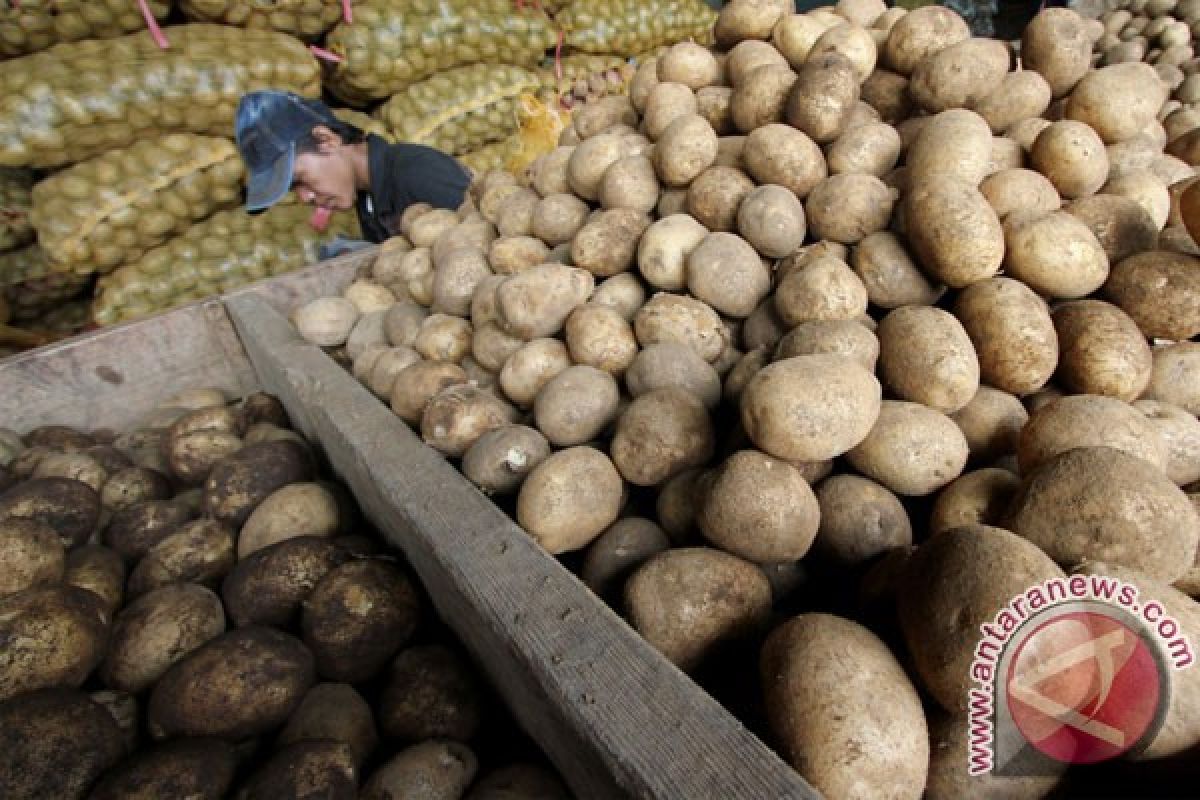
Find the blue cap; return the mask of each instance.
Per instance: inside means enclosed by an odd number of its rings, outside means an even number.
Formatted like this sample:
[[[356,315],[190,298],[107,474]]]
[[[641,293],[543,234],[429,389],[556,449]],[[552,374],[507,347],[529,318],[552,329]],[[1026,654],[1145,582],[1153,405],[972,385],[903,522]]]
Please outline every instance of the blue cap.
[[[236,142],[247,168],[247,211],[262,211],[279,201],[290,189],[293,177],[297,143],[311,134],[312,129],[318,125],[333,126],[338,120],[324,103],[284,91],[267,90],[248,93],[241,98],[236,115]]]

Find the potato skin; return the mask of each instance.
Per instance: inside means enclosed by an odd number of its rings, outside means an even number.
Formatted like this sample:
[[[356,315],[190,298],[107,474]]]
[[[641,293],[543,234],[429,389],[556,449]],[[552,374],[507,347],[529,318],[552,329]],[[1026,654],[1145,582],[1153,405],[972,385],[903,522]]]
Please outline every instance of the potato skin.
[[[1108,177],[1109,165],[1107,152],[1099,135],[1086,124],[1073,120],[1060,120],[1052,123],[1036,136],[1030,154],[1031,165],[1048,178],[1063,197],[1073,199],[1093,194],[1104,185]]]
[[[115,618],[108,653],[99,673],[107,686],[134,694],[149,688],[175,663],[225,631],[225,615],[219,598],[211,591],[195,584],[180,583],[167,585],[152,591],[135,600],[119,612]]]
[[[1155,249],[1158,238],[1158,228],[1148,212],[1133,199],[1113,194],[1102,193],[1078,199],[1065,209],[1085,223],[1093,233],[1105,251],[1110,263],[1114,264],[1138,253]]]
[[[816,551],[838,563],[851,566],[862,564],[889,550],[911,546],[913,537],[912,528],[908,513],[895,494],[874,481],[852,474],[830,476],[820,483],[816,490],[820,521],[814,544]]]
[[[1020,432],[1028,420],[1028,412],[1016,396],[982,384],[980,389],[966,406],[950,416],[961,429],[968,444],[971,460],[977,463],[990,463],[1001,457],[1015,453]]]
[[[910,244],[930,276],[954,288],[962,288],[995,275],[1005,258],[1005,236],[996,214],[980,191],[970,183],[946,178],[930,181],[918,181],[904,197],[904,211]]]
[[[908,77],[921,61],[947,47],[970,37],[970,30],[965,21],[956,13],[949,9],[937,6],[915,8],[899,19],[892,28],[884,48],[884,60],[889,69]]]
[[[858,445],[847,453],[847,458],[856,469],[899,495],[920,496],[931,494],[962,474],[969,454],[966,440],[959,428],[945,414],[920,404],[901,401],[883,400],[877,420],[870,432]]]
[[[1095,395],[1069,395],[1052,400],[1034,410],[1021,432],[1017,453],[1021,474],[1027,475],[1054,456],[1073,448],[1087,446],[1109,446],[1145,460],[1164,471],[1167,463],[1167,449],[1154,427],[1142,414],[1126,403],[1110,397]]]
[[[311,479],[314,469],[310,454],[294,441],[281,440],[248,445],[232,456],[217,464],[204,482],[204,502],[207,513],[222,522],[240,528],[256,507],[273,492],[287,484]]]
[[[308,740],[285,745],[264,765],[252,774],[239,793],[244,800],[273,800],[281,798],[320,797],[330,800],[353,800],[357,797],[358,771],[350,745],[330,740]]]
[[[1013,776],[988,774],[977,776],[968,774],[969,752],[969,716],[965,714],[949,714],[939,709],[932,712],[928,720],[931,741],[929,772],[926,789],[927,800],[957,800],[964,797],[999,798],[1010,800],[1037,800],[1050,794],[1062,779],[1067,765],[1054,765],[1058,773],[1041,775]]]
[[[1189,498],[1159,469],[1141,459],[1110,447],[1079,447],[1053,456],[1028,477],[1012,506],[1011,529],[1035,544],[1061,564],[1074,565],[1089,561],[1101,561],[1128,567],[1170,584],[1185,574],[1194,562],[1200,530],[1200,519]]]
[[[306,536],[285,540],[256,552],[238,562],[223,582],[221,592],[229,619],[239,628],[254,625],[288,627],[294,620],[304,600],[321,579],[331,570],[349,559],[350,554],[327,538]]]
[[[552,444],[562,447],[584,444],[598,436],[616,416],[619,400],[619,388],[615,379],[608,373],[593,367],[578,365],[565,369],[546,383],[534,402],[534,418],[538,428]]]
[[[669,125],[658,140],[652,156],[660,180],[668,187],[685,187],[716,160],[718,149],[717,135],[707,120],[697,114],[688,114],[678,118]]]
[[[0,700],[5,700],[23,692],[44,688],[79,687],[103,657],[107,639],[107,613],[98,597],[82,589],[55,586],[46,588],[31,588],[0,599],[0,640],[8,644],[0,656]]]
[[[536,429],[521,425],[507,425],[490,431],[481,436],[464,454],[462,468],[464,475],[486,493],[508,494],[517,491],[527,474],[551,453],[551,447],[545,437]]]
[[[686,259],[687,285],[694,296],[717,311],[731,317],[742,318],[749,316],[770,291],[771,279],[770,271],[756,251],[741,237],[729,233],[715,232],[709,234],[691,250]]]
[[[869,235],[883,230],[891,218],[896,199],[895,194],[878,178],[873,175],[857,173],[844,173],[830,176],[812,189],[805,202],[806,217],[814,237],[854,245]]]
[[[99,520],[101,505],[99,494],[86,484],[72,479],[51,477],[26,480],[0,495],[0,518],[11,517],[39,520],[46,523],[58,533],[65,547],[69,548],[83,544],[94,531]]]
[[[184,738],[163,743],[136,754],[104,775],[89,796],[90,800],[158,800],[169,797],[187,797],[199,800],[222,800],[227,794],[233,782],[237,761],[232,745],[218,739],[194,739]]]
[[[614,601],[628,576],[649,558],[668,549],[671,543],[665,532],[652,520],[639,517],[626,517],[619,520],[607,529],[589,546],[580,577],[589,588],[610,603]]]
[[[235,563],[234,534],[229,528],[214,520],[200,519],[186,524],[151,548],[130,573],[127,589],[129,596],[136,597],[161,586],[176,583],[215,584],[229,572]]]
[[[953,413],[967,404],[979,388],[980,364],[973,344],[962,324],[948,312],[932,307],[906,306],[890,312],[879,324],[878,333],[880,344],[879,368],[882,379],[899,398],[918,402],[945,413]]]
[[[726,333],[720,317],[712,307],[693,297],[660,292],[653,295],[638,312],[634,320],[634,332],[643,348],[659,342],[674,341],[691,347],[703,358],[710,363],[715,362],[726,349]]]
[[[1169,90],[1149,64],[1136,62],[1106,66],[1084,75],[1072,92],[1067,102],[1066,113],[1068,118],[1084,122],[1096,131],[1106,143],[1121,142],[1135,137],[1153,121],[1160,108],[1168,98]]]
[[[0,703],[0,795],[9,800],[42,800],[50,798],[81,800],[98,777],[122,757],[121,737],[114,719],[106,709],[81,692],[62,689],[45,689],[27,693]]]
[[[600,451],[590,447],[572,447],[554,453],[535,468],[522,486],[517,499],[517,522],[548,552],[556,554],[583,548],[598,536],[616,520],[623,500],[623,483],[620,475],[610,459]]]
[[[770,586],[763,572],[748,562],[717,550],[694,547],[669,550],[650,559],[631,576],[625,587],[625,602],[631,625],[670,661],[685,671],[695,668],[718,647],[754,633],[766,622],[771,602]]]
[[[406,576],[392,565],[380,561],[356,560],[337,566],[323,576],[303,603],[302,626],[304,640],[314,657],[317,671],[323,678],[350,683],[366,680],[374,675],[414,633],[420,618],[420,604],[416,590]]]
[[[408,648],[400,652],[392,663],[378,706],[379,726],[384,735],[392,739],[413,743],[434,739],[449,739],[466,743],[474,737],[480,725],[482,699],[480,688],[468,663],[454,652],[441,645],[425,645]]]
[[[954,314],[959,319],[979,358],[980,375],[984,383],[1012,394],[1021,395],[1032,393],[1045,385],[1053,374],[1058,361],[1059,352],[1056,332],[1045,302],[1023,284],[1010,278],[996,277],[971,285],[961,293],[954,307]]]
[[[1008,70],[1010,58],[1009,48],[1002,42],[993,39],[970,38],[947,47],[916,64],[909,85],[909,91],[922,109],[932,114],[953,108],[971,108],[1000,85]]]
[[[825,157],[820,148],[809,136],[787,124],[773,123],[761,127],[748,134],[743,146],[742,157],[744,168],[760,184],[777,184],[791,190],[802,201],[828,175]]]
[[[1004,237],[1007,249],[1003,260],[1007,273],[1036,292],[1057,299],[1074,299],[1084,297],[1101,287],[1109,276],[1109,265],[1105,251],[1090,229],[1079,219],[1063,210],[1043,215],[1034,213],[1009,215],[1004,224]]]
[[[100,600],[107,614],[112,615],[120,606],[123,598],[126,572],[124,563],[120,556],[110,549],[101,545],[85,545],[69,551],[65,564],[64,583],[90,592]]]
[[[1086,299],[1061,304],[1051,315],[1059,341],[1061,353],[1058,370],[1058,381],[1068,390],[1079,393],[1109,395],[1130,403],[1141,395],[1150,383],[1153,363],[1150,347],[1134,321],[1116,306],[1097,300]]]
[[[1131,256],[1114,266],[1104,286],[1104,294],[1134,320],[1145,336],[1182,342],[1200,333],[1200,260],[1185,254],[1156,250]]]
[[[835,140],[846,130],[851,113],[860,96],[860,83],[854,66],[849,59],[837,52],[829,52],[810,57],[801,68],[788,96],[784,113],[787,123],[805,134],[818,144],[827,144]]]
[[[1042,117],[1052,100],[1050,86],[1040,74],[1031,69],[1008,73],[993,90],[972,104],[971,108],[987,122],[995,134],[1000,134],[1022,120]]]
[[[46,523],[33,519],[9,518],[0,520],[0,564],[4,564],[0,576],[0,598],[10,595],[25,589],[56,584],[62,580],[65,569],[65,551],[57,532]]]
[[[801,614],[774,630],[762,648],[760,663],[769,721],[790,763],[800,768],[818,790],[830,797],[857,797],[922,798],[930,748],[925,716],[918,693],[887,645],[864,626],[831,614]]]
[[[1087,32],[1085,21],[1075,11],[1064,8],[1047,8],[1038,13],[1028,24],[1022,36],[1021,51],[1025,68],[1039,72],[1047,81],[1055,99],[1064,96],[1084,77],[1091,65],[1092,42]]]
[[[457,742],[432,740],[420,743],[404,750],[377,768],[365,784],[359,796],[360,800],[392,800],[396,798],[421,797],[430,800],[454,800],[463,796],[478,770],[478,759],[467,746]]]
[[[451,457],[461,457],[479,437],[488,431],[512,423],[516,415],[515,409],[492,392],[471,384],[450,386],[431,398],[423,413],[421,423],[421,434],[424,441],[436,450]]]

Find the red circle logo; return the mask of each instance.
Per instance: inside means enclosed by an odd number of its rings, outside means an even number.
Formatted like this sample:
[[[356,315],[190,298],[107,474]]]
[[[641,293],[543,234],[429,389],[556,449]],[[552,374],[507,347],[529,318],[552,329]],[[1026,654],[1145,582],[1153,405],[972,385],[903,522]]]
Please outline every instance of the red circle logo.
[[[1043,754],[1067,764],[1089,764],[1114,758],[1137,746],[1156,719],[1163,692],[1161,672],[1150,646],[1137,631],[1111,616],[1099,612],[1075,611],[1053,617],[1032,630],[1019,644],[1009,664],[1005,685],[1012,720],[1025,739]]]

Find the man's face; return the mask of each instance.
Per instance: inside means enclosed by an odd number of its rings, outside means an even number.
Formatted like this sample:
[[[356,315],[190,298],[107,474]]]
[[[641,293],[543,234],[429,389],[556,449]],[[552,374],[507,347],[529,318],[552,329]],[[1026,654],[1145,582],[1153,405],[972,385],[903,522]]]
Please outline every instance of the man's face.
[[[336,143],[321,141],[316,152],[298,153],[295,159],[292,188],[301,202],[333,210],[349,210],[354,208],[357,195],[353,166],[345,147],[341,143],[339,139]]]

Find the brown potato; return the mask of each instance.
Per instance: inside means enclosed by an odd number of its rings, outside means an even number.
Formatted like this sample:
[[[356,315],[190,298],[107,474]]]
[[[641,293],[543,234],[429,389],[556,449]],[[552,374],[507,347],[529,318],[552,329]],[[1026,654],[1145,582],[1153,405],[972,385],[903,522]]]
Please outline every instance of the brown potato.
[[[717,45],[723,49],[728,49],[739,42],[749,39],[769,39],[776,24],[782,17],[794,11],[791,4],[776,0],[767,0],[760,2],[753,0],[735,0],[722,8],[714,27],[714,35]]]
[[[966,406],[949,416],[959,426],[968,444],[971,460],[977,463],[990,463],[1002,457],[1016,452],[1018,437],[1028,418],[1028,414],[1019,399],[1011,394],[982,384],[976,394]]]
[[[741,419],[749,438],[762,450],[785,461],[822,461],[847,452],[866,437],[878,417],[882,390],[874,376],[850,357],[829,355],[810,355],[786,359],[767,366],[750,379],[742,394]]]
[[[424,441],[436,450],[446,455],[457,458],[461,457],[478,438],[488,431],[516,421],[516,410],[501,398],[485,389],[468,384],[461,384],[446,388],[432,397],[426,406],[421,421],[421,434]]]
[[[925,123],[907,150],[905,163],[913,180],[922,181],[950,178],[977,186],[989,172],[993,143],[993,138],[990,127],[977,113],[964,109],[953,109],[936,114]]]
[[[65,546],[69,548],[84,543],[94,531],[100,518],[101,502],[97,492],[82,482],[67,478],[34,478],[17,485],[0,495],[0,518],[9,517],[43,522],[56,531]]]
[[[442,362],[420,361],[402,369],[396,376],[390,404],[394,413],[410,425],[419,425],[425,410],[431,398],[446,388],[467,383],[467,375],[459,365]]]
[[[781,321],[789,328],[812,320],[855,320],[866,312],[868,301],[866,289],[862,282],[843,260],[832,257],[820,257],[803,267],[792,271],[782,278],[777,287],[774,300],[775,309]]]
[[[1040,118],[1046,111],[1052,99],[1050,86],[1038,71],[1021,70],[1008,73],[994,89],[969,106],[989,124],[994,133],[1000,134],[1022,120]]]
[[[929,528],[932,535],[956,528],[976,525],[997,526],[1005,520],[1008,509],[1020,485],[1019,478],[1007,470],[995,468],[984,468],[964,474],[944,488],[938,495],[930,517]]]
[[[1053,298],[1070,299],[1084,297],[1102,286],[1109,275],[1108,259],[1102,246],[1090,229],[1079,219],[1063,210],[1043,215],[1034,213],[1010,215],[1003,224],[1007,249],[1003,262],[1009,275],[1026,284],[1030,289]]]
[[[775,26],[772,33],[771,40],[778,52],[795,68],[799,68],[808,60],[812,47],[829,26],[812,15],[806,14],[790,13],[784,15]]]
[[[1059,305],[1052,314],[1061,353],[1058,368],[1058,379],[1067,390],[1084,394],[1106,395],[1131,402],[1143,393],[1150,382],[1153,362],[1150,347],[1132,319],[1117,307],[1098,300],[1079,300]]]
[[[757,252],[742,238],[729,233],[718,232],[709,234],[691,250],[686,259],[687,285],[693,296],[717,311],[731,317],[744,317],[749,316],[770,291],[771,278],[769,270]]]
[[[859,99],[860,81],[855,64],[838,52],[827,52],[809,58],[800,69],[788,97],[784,112],[786,122],[820,144],[826,144],[835,140],[847,129],[851,113]]]
[[[379,703],[379,727],[385,736],[405,742],[420,742],[432,739],[447,739],[466,743],[472,739],[480,726],[482,693],[470,665],[456,653],[441,645],[427,645],[408,648],[400,652],[392,663]]]
[[[273,798],[317,796],[334,800],[353,800],[357,797],[358,773],[353,752],[348,744],[329,740],[308,740],[285,745],[262,766],[252,773],[240,790],[239,796],[248,800],[269,800]]]
[[[583,548],[616,519],[622,500],[623,489],[620,475],[608,457],[599,451],[588,447],[572,447],[553,454],[536,467],[522,485],[517,502],[517,521],[547,550],[554,554]]]
[[[731,87],[721,86],[712,86],[700,89],[696,92],[697,108],[697,113],[706,119],[718,135],[722,137],[722,141],[734,138],[728,135],[735,133],[737,129],[732,116],[732,102],[734,91]]]
[[[420,797],[430,800],[455,800],[464,796],[478,769],[478,760],[469,748],[458,742],[430,740],[407,748],[380,766],[366,782],[359,796],[360,800],[389,800],[393,798]]]
[[[532,234],[547,244],[552,246],[568,242],[583,225],[586,221],[589,209],[586,202],[571,194],[557,193],[544,196],[535,207],[532,226]]]
[[[232,569],[235,559],[233,531],[221,523],[206,518],[185,524],[149,549],[130,574],[127,590],[131,598],[168,584],[181,583],[215,584]]]
[[[899,135],[891,125],[880,122],[875,122],[851,128],[830,145],[827,156],[829,169],[832,174],[859,173],[882,177],[895,168],[902,149],[902,145]]]
[[[1075,447],[1111,447],[1145,460],[1161,470],[1165,470],[1167,462],[1166,446],[1152,424],[1143,415],[1126,403],[1114,398],[1095,395],[1069,395],[1054,400],[1032,412],[1029,421],[1023,429],[1018,444],[1018,460],[1022,475],[1027,475],[1055,456]]]
[[[913,260],[900,239],[888,231],[879,231],[868,235],[860,241],[854,249],[850,263],[866,289],[870,304],[890,309],[906,305],[932,305],[941,294],[941,289],[932,285]]]
[[[866,236],[887,228],[897,196],[877,177],[865,174],[847,173],[831,176],[814,187],[804,203],[808,222],[814,237],[854,245]]]
[[[167,797],[187,797],[199,800],[220,800],[226,796],[233,783],[237,761],[233,746],[218,739],[191,739],[185,738],[163,743],[139,752],[105,774],[89,796],[93,800],[156,800]]]
[[[798,198],[803,199],[828,175],[825,158],[817,144],[804,133],[784,124],[769,124],[756,129],[747,136],[743,149],[742,160],[746,170],[758,183],[780,185],[792,191]]]
[[[896,125],[909,117],[912,111],[913,103],[907,90],[909,82],[907,78],[894,72],[877,67],[873,73],[863,82],[860,95],[862,101],[868,104],[878,112],[882,121],[890,125]]]
[[[930,746],[924,713],[917,691],[887,645],[862,625],[833,615],[812,613],[798,616],[773,631],[762,648],[760,666],[770,726],[779,738],[788,761],[802,770],[818,791],[832,797],[860,796],[866,785],[888,797],[918,799],[923,795]]]
[[[225,632],[225,617],[220,600],[212,591],[194,584],[178,583],[157,588],[134,600],[116,616],[108,653],[99,672],[106,686],[136,694],[151,687],[176,663],[207,642]]]
[[[637,260],[639,270],[644,278],[653,286],[661,289],[676,290],[684,288],[686,284],[686,258],[708,234],[708,230],[688,214],[676,214],[662,218],[649,226],[639,240]]]
[[[426,360],[459,363],[470,351],[473,331],[469,320],[437,312],[427,317],[422,323],[412,349]],[[388,379],[376,376],[374,369],[372,375],[376,388],[382,390],[388,388]],[[397,348],[397,353],[405,353]],[[381,368],[377,365],[376,370]]]
[[[1000,86],[1009,68],[1010,52],[1005,43],[993,39],[969,38],[951,45],[916,63],[911,76],[909,90],[919,106],[927,112],[935,114],[953,108],[971,108]]]
[[[815,492],[821,519],[814,543],[815,550],[838,563],[850,566],[860,565],[894,548],[911,546],[913,537],[908,512],[894,494],[874,481],[855,475],[846,474],[832,476],[820,483]]]
[[[670,124],[681,117],[697,113],[698,107],[696,96],[692,89],[681,83],[659,81],[649,92],[645,106],[642,129],[650,139],[655,140],[661,138]]]
[[[1006,798],[1010,800],[1036,800],[1050,795],[1062,779],[1067,765],[1048,763],[1049,774],[1013,775],[998,775],[990,772],[980,775],[968,774],[970,739],[969,715],[965,714],[948,714],[937,709],[928,718],[931,742],[929,772],[926,788],[926,800],[953,800],[967,796]]]
[[[99,493],[109,477],[106,469],[94,458],[84,453],[49,452],[39,459],[32,473],[31,478],[48,478],[53,477],[74,479],[84,484]]]
[[[674,549],[652,557],[631,576],[625,587],[625,602],[631,625],[672,663],[684,670],[690,670],[698,666],[719,647],[732,644],[755,633],[765,624],[771,603],[770,585],[762,571],[752,564],[736,557],[713,549],[697,547]]]
[[[635,398],[619,417],[610,449],[612,461],[624,478],[635,485],[646,486],[658,485],[688,468],[702,466],[710,460],[715,448],[715,438],[711,420],[702,402],[691,393],[679,387],[669,386],[649,391]]]
[[[496,289],[497,321],[506,332],[527,340],[550,336],[560,331],[566,319],[574,308],[586,301],[595,288],[595,279],[590,272],[557,264],[545,264],[530,268],[510,277]]]
[[[1173,344],[1156,347],[1152,350],[1153,363],[1150,383],[1144,395],[1148,399],[1153,399],[1179,406],[1194,415],[1200,412],[1200,344],[1191,342],[1180,342]]]
[[[767,63],[750,70],[731,95],[729,108],[730,118],[736,131],[749,133],[766,124],[783,122],[789,94],[797,80],[797,74],[786,64]]]
[[[62,581],[65,573],[65,549],[56,531],[44,522],[32,519],[10,518],[0,520],[0,562],[5,566],[0,576],[0,599],[26,589],[55,585]]]
[[[880,351],[879,342],[874,333],[857,321],[849,320],[818,320],[801,323],[780,340],[775,351],[775,361],[802,355],[822,354],[847,356],[859,362],[868,371],[874,372]]]
[[[285,746],[303,741],[330,740],[349,746],[356,766],[361,767],[378,745],[378,736],[370,707],[359,693],[347,684],[319,683],[309,690],[279,735],[278,743]]]
[[[1141,63],[1123,63],[1096,69],[1083,76],[1071,93],[1066,108],[1066,117],[1088,124],[1107,144],[1132,139],[1154,120],[1160,108],[1168,98],[1169,88],[1163,83],[1150,65]]]
[[[1178,485],[1188,485],[1200,480],[1200,423],[1195,416],[1183,409],[1160,401],[1146,399],[1134,401],[1133,406],[1150,420],[1163,440],[1167,452],[1166,471],[1169,478]]]
[[[108,616],[99,597],[76,587],[55,587],[31,588],[0,599],[0,640],[7,643],[0,661],[0,703],[24,692],[53,687],[72,688],[79,687],[103,657],[106,643]]]
[[[670,540],[662,529],[648,518],[628,517],[619,520],[602,533],[589,547],[580,575],[584,583],[598,595],[611,603],[619,592],[629,575],[654,555],[669,549]]]
[[[534,404],[534,416],[537,426],[552,444],[561,447],[583,444],[597,437],[616,416],[619,399],[619,388],[614,378],[608,373],[593,367],[576,365],[563,370],[549,380],[538,394]]]
[[[953,315],[934,307],[906,306],[890,312],[879,324],[878,335],[880,345],[879,360],[880,377],[898,398],[915,401],[948,414],[965,406],[978,390],[980,378],[980,361],[967,331]]]
[[[962,18],[951,10],[936,6],[916,8],[898,20],[892,28],[884,48],[884,61],[888,68],[904,76],[909,76],[920,62],[947,47],[970,38],[970,30]]]
[[[222,583],[222,597],[230,620],[239,628],[254,625],[287,627],[295,620],[303,601],[322,578],[332,569],[349,559],[350,554],[327,538],[307,536],[287,539],[257,551],[237,563]]]
[[[1053,185],[1038,172],[1020,168],[1000,170],[986,177],[980,185],[980,190],[1001,220],[1015,212],[1040,212],[1047,213],[1058,210],[1061,206],[1061,199]],[[1095,198],[1083,198],[1089,200]]]
[[[980,191],[968,183],[948,178],[939,178],[935,181],[919,181],[904,198],[904,212],[908,225],[908,236],[911,247],[930,276],[952,287],[961,288],[991,277],[998,271],[1005,256],[1005,240],[1004,233],[996,214]]]
[[[196,516],[187,505],[176,500],[147,501],[115,513],[103,533],[103,543],[128,560],[140,559],[156,544],[164,539]]]
[[[1092,42],[1084,19],[1073,10],[1062,8],[1047,8],[1038,13],[1026,27],[1021,40],[1021,53],[1024,66],[1041,74],[1047,81],[1055,98],[1063,97],[1084,77],[1091,65]]]
[[[1043,387],[1053,374],[1058,360],[1058,344],[1054,325],[1044,301],[1022,283],[1008,278],[997,277],[974,284],[963,291],[954,306],[954,312],[977,352],[982,381],[994,387],[1017,395],[1029,394]]]
[[[1156,249],[1132,256],[1115,265],[1104,288],[1104,294],[1135,321],[1145,336],[1180,341],[1186,340],[1200,333],[1200,274],[1195,257]]]
[[[120,607],[123,597],[125,581],[125,569],[124,562],[118,554],[106,547],[99,545],[86,545],[72,549],[67,555],[63,579],[64,585],[89,591],[99,600],[106,614],[110,616]]]
[[[625,208],[645,215],[653,212],[659,200],[660,188],[652,160],[646,155],[625,156],[614,163],[604,173],[599,194],[601,205],[607,209]]]
[[[101,490],[101,501],[103,508],[115,512],[143,502],[155,500],[164,500],[170,497],[170,486],[168,480],[162,473],[141,467],[132,466],[111,474]]]
[[[1031,165],[1048,178],[1062,197],[1073,199],[1096,193],[1107,182],[1109,169],[1108,156],[1103,142],[1097,133],[1086,124],[1073,120],[1061,120],[1053,123],[1037,135],[1030,152]]]
[[[685,187],[714,162],[718,149],[717,135],[707,120],[697,114],[687,114],[673,121],[659,137],[653,154],[656,170],[661,181],[669,187]]]
[[[960,429],[944,414],[934,409],[911,402],[884,400],[881,404],[877,420],[867,436],[847,453],[847,460],[860,472],[900,495],[919,496],[931,494],[958,477],[964,469],[968,456],[968,446]]]
[[[731,167],[713,165],[697,176],[688,188],[686,205],[688,213],[711,231],[731,231],[735,229],[738,209],[743,199],[754,187],[754,182],[741,170]]]
[[[248,445],[215,466],[204,483],[204,502],[207,513],[218,520],[237,527],[241,526],[257,506],[273,492],[287,484],[309,479],[314,469],[311,454],[294,441],[282,440]]]
[[[1141,252],[1153,249],[1158,238],[1158,229],[1148,213],[1132,199],[1111,194],[1096,194],[1076,200],[1065,209],[1089,227],[1103,248],[1111,264]]]
[[[690,296],[669,294],[660,292],[655,294],[638,312],[634,321],[635,334],[643,348],[658,342],[672,341],[681,343],[693,348],[702,358],[711,363],[716,361],[724,351],[727,343],[724,327],[718,314],[710,306]]]
[[[588,300],[588,305],[613,310],[627,323],[632,323],[637,312],[645,302],[646,291],[641,281],[635,273],[627,272],[609,278],[601,282]]]
[[[1184,575],[1195,561],[1200,519],[1191,501],[1160,469],[1142,459],[1110,447],[1078,447],[1059,454],[1044,462],[1024,483],[1012,506],[1011,529],[1035,544],[1060,564],[1074,565],[1090,561],[1101,561],[1129,567],[1169,584]]]
[[[549,260],[550,249],[543,241],[532,236],[500,237],[491,244],[488,255],[489,264],[497,274],[506,275],[514,274],[526,268],[538,265]]]
[[[506,361],[499,374],[499,384],[508,398],[522,408],[530,408],[545,384],[571,365],[570,358],[566,346],[558,339],[540,338],[529,341]]]

